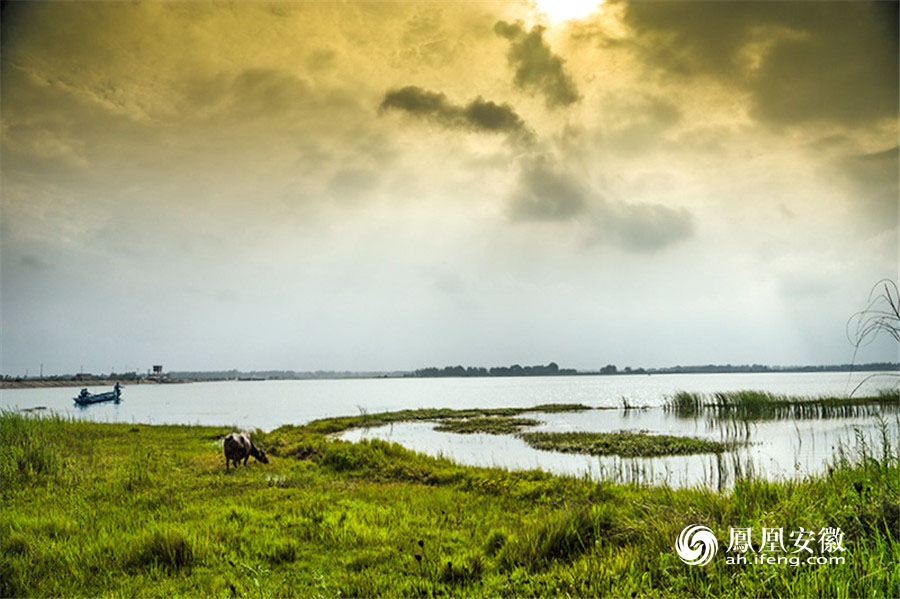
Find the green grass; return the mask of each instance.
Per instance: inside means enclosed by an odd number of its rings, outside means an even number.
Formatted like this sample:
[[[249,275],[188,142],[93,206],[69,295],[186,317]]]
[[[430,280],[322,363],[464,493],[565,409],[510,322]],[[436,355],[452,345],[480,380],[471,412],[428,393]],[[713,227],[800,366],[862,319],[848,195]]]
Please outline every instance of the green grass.
[[[718,392],[708,396],[698,393],[681,391],[668,398],[664,408],[680,417],[693,417],[705,415],[717,418],[748,420],[779,419],[817,419],[874,416],[884,411],[900,408],[900,395],[895,391],[885,391],[875,396],[863,397],[800,397],[753,390],[748,391]]]
[[[511,417],[530,412],[549,413],[586,411],[594,408],[580,404],[542,404],[533,407],[525,408],[457,409],[442,408],[438,409],[414,409],[370,414],[364,412],[357,416],[330,418],[317,420],[304,424],[304,430],[311,433],[332,434],[356,428],[371,428],[399,422],[458,420],[477,418],[498,417]]]
[[[453,419],[441,420],[439,425],[435,427],[436,431],[457,433],[461,434],[482,433],[498,435],[513,434],[518,432],[523,428],[540,424],[540,421],[528,418],[498,417],[476,417],[465,419]]]
[[[226,474],[220,440],[229,428],[91,423],[0,412],[0,597],[229,597],[644,596],[713,597],[892,597],[900,595],[900,521],[900,475],[895,440],[885,432],[886,443],[841,449],[830,471],[820,477],[776,482],[743,477],[728,491],[621,485],[542,473],[465,467],[381,441],[345,442],[290,425],[253,438],[272,458],[268,466],[253,461]],[[689,524],[708,525],[724,543],[730,527],[783,527],[787,530],[836,526],[845,532],[846,563],[826,567],[728,566],[720,558],[703,567],[685,566],[673,551],[674,538]]]
[[[531,432],[518,435],[531,446],[537,449],[570,453],[577,453],[601,456],[606,455],[617,455],[623,457],[643,457],[713,453],[720,453],[730,448],[726,443],[690,437],[652,434],[636,432],[614,432],[610,433],[588,432]]]
[[[666,409],[675,412],[678,416],[687,417],[692,417],[700,414],[704,407],[702,394],[680,391],[667,400]]]

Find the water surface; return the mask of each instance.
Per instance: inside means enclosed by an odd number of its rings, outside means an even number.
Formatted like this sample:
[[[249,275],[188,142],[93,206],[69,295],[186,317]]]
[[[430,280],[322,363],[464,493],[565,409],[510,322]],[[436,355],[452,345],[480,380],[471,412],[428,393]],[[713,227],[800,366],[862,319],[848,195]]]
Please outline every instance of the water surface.
[[[661,406],[667,396],[681,390],[708,393],[719,391],[756,390],[806,396],[845,395],[864,376],[844,373],[757,373],[753,374],[710,374],[525,377],[300,380],[284,381],[231,381],[178,384],[125,386],[121,404],[104,403],[79,408],[72,402],[79,389],[73,387],[0,390],[0,407],[27,409],[43,406],[52,411],[95,421],[138,423],[222,425],[271,430],[283,424],[300,424],[320,418],[406,409],[429,408],[474,408],[527,407],[545,403],[580,403],[594,407],[621,406],[623,397],[634,406]],[[871,379],[857,394],[872,392],[892,381]],[[89,387],[90,392],[102,392],[111,388]]]
[[[730,485],[737,472],[750,470],[770,478],[793,477],[824,470],[839,447],[854,445],[858,433],[875,443],[879,434],[878,424],[872,417],[838,418],[819,420],[779,420],[755,423],[737,432],[707,419],[680,419],[661,409],[667,397],[680,390],[707,393],[722,391],[757,390],[801,396],[844,395],[866,376],[843,373],[757,373],[743,374],[620,375],[616,376],[365,379],[281,381],[225,381],[204,383],[126,386],[121,404],[105,403],[79,408],[72,402],[79,388],[12,389],[0,391],[0,408],[44,410],[95,421],[159,424],[189,424],[231,426],[237,428],[271,430],[283,424],[300,424],[320,418],[419,408],[474,408],[528,407],[548,403],[579,403],[598,408],[615,408],[574,413],[530,414],[542,423],[531,430],[608,432],[622,430],[696,436],[721,440],[745,434],[747,444],[740,450],[720,456],[707,455],[633,459],[587,456],[535,450],[516,437],[479,434],[463,435],[433,431],[433,422],[402,423],[366,430],[353,430],[342,434],[344,439],[381,438],[433,455],[444,455],[464,464],[520,469],[540,468],[551,472],[646,483],[701,484],[717,487]],[[863,396],[893,382],[889,377],[874,377],[856,393]],[[886,422],[892,434],[897,435],[897,417],[890,416]],[[623,410],[625,403],[642,409]],[[108,390],[90,386],[92,393]]]
[[[674,486],[702,485],[717,488],[729,487],[741,474],[758,474],[770,479],[793,478],[824,471],[842,449],[850,451],[857,446],[857,435],[861,435],[873,450],[878,451],[882,422],[892,438],[896,439],[900,428],[896,410],[886,410],[881,421],[872,416],[807,420],[777,420],[754,422],[719,422],[705,417],[679,418],[659,407],[643,410],[599,410],[576,413],[528,413],[523,415],[538,420],[542,423],[523,430],[557,432],[587,431],[596,432],[639,431],[651,434],[667,434],[741,443],[740,449],[719,455],[713,454],[643,458],[626,458],[562,453],[534,449],[514,435],[457,434],[432,430],[436,424],[425,422],[397,423],[369,429],[352,429],[340,435],[342,439],[352,441],[373,438],[400,443],[406,447],[432,455],[449,457],[462,464],[518,470],[539,468],[553,473],[629,482],[658,484],[664,483]]]

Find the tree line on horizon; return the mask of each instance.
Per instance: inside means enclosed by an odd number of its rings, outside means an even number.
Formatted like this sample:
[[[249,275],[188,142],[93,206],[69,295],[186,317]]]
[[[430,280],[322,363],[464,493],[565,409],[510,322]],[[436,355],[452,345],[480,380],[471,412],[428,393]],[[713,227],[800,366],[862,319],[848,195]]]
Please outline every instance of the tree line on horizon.
[[[757,373],[774,372],[789,373],[818,372],[900,372],[900,362],[877,362],[858,364],[784,366],[715,364],[675,366],[654,368],[618,368],[612,363],[595,370],[580,370],[569,368],[560,368],[554,361],[546,365],[497,367],[447,366],[442,368],[430,367],[409,371],[295,371],[291,370],[263,371],[241,371],[234,369],[226,371],[168,371],[158,378],[169,382],[187,382],[197,380],[287,380],[386,377],[464,377],[519,376],[664,374],[741,373]],[[97,374],[83,373],[36,376],[0,374],[0,381],[11,382],[38,380],[51,381],[77,381],[110,380],[133,381],[145,379],[147,375],[133,371],[123,373]]]
[[[507,367],[464,367],[460,365],[452,366],[447,366],[443,368],[429,367],[415,370],[410,376],[419,377],[474,377],[497,376],[539,376],[572,375],[577,374],[576,369],[561,369],[554,361],[546,365],[524,366],[517,364]]]
[[[499,376],[541,376],[570,375],[665,374],[743,373],[782,372],[786,373],[821,372],[853,372],[896,371],[900,370],[900,363],[886,362],[859,364],[789,366],[770,366],[759,364],[746,365],[718,364],[676,366],[655,368],[638,368],[626,367],[620,370],[616,365],[608,364],[596,370],[579,370],[568,368],[560,368],[554,361],[547,365],[527,366],[514,365],[507,367],[464,367],[460,365],[453,366],[420,368],[404,376],[425,378],[434,377],[476,377]]]

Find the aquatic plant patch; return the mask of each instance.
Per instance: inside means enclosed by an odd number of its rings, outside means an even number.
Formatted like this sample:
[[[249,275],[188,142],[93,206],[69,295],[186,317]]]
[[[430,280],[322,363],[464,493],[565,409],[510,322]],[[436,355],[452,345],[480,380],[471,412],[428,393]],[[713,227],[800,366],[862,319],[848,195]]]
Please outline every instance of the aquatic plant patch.
[[[434,430],[444,432],[450,432],[462,434],[481,433],[500,435],[513,434],[518,432],[523,428],[538,425],[540,421],[528,418],[494,417],[477,417],[475,418],[442,420]]]
[[[535,432],[518,434],[529,445],[537,449],[567,453],[577,453],[601,456],[614,455],[625,457],[645,457],[710,453],[721,453],[730,448],[730,444],[699,438],[623,431],[610,433],[592,432]]]

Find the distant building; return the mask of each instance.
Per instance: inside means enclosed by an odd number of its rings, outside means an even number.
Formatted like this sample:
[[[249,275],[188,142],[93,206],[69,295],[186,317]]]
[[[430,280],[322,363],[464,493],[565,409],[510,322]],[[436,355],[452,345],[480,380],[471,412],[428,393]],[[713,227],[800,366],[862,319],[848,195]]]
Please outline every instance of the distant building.
[[[152,369],[152,373],[155,375],[161,375],[163,371],[163,366],[161,365],[153,365]]]

